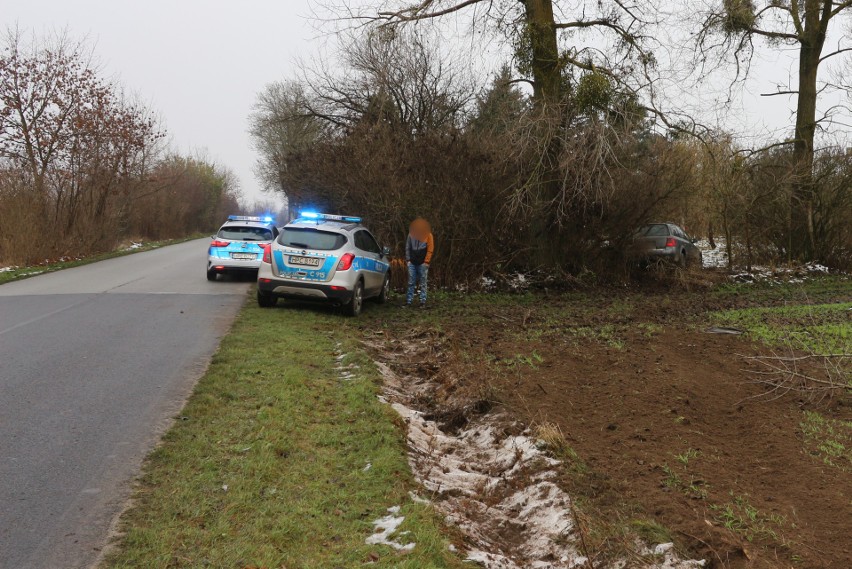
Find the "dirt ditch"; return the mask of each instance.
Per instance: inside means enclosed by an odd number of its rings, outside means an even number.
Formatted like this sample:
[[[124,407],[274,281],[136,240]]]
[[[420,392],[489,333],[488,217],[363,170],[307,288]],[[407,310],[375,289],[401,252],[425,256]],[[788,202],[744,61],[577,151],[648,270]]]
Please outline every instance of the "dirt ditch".
[[[444,339],[434,334],[420,334],[401,340],[375,339],[367,342],[384,377],[385,397],[407,424],[410,464],[428,499],[463,536],[466,558],[490,569],[556,569],[580,567],[658,567],[662,569],[692,569],[706,566],[704,560],[682,560],[671,543],[646,544],[634,538],[617,558],[595,561],[590,555],[584,529],[577,519],[576,509],[570,496],[558,483],[561,462],[544,452],[544,444],[534,436],[533,432],[504,409],[495,408],[475,390],[441,382],[441,364],[446,362]]]

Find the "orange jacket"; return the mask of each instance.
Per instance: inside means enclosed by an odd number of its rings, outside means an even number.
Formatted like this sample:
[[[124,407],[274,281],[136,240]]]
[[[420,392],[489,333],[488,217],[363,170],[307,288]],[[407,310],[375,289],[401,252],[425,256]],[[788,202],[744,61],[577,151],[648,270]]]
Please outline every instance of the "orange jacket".
[[[434,251],[434,239],[429,224],[425,219],[417,218],[410,224],[410,231],[406,241],[405,257],[407,261],[416,265],[425,264],[430,264]]]

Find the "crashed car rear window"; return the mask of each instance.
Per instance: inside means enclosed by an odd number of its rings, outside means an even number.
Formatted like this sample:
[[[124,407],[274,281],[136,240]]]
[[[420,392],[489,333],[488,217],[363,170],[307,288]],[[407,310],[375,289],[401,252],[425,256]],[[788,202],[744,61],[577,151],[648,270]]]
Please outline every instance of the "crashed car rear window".
[[[231,240],[256,241],[270,241],[274,238],[271,229],[261,227],[245,226],[227,226],[220,229],[218,237]]]
[[[311,229],[289,228],[285,228],[281,233],[278,240],[279,244],[284,246],[314,250],[322,250],[327,251],[340,249],[347,241],[345,236],[337,233]]]
[[[640,229],[637,233],[638,236],[656,237],[659,236],[669,236],[669,230],[666,224],[654,224],[652,225],[646,226]]]

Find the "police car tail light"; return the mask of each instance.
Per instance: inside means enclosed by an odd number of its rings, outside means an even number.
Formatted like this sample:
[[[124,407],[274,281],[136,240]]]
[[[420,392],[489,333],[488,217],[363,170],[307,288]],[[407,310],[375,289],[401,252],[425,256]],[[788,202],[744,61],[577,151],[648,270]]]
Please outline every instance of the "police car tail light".
[[[676,246],[676,242],[674,238],[670,237],[666,240],[665,247],[669,248],[674,247]]]
[[[350,269],[354,260],[355,256],[353,253],[345,253],[341,258],[338,265],[337,270],[341,271],[345,271]]]
[[[213,240],[211,243],[210,247],[227,247],[231,244],[229,242],[220,240]]]
[[[264,244],[260,246],[263,250],[262,262],[264,263],[271,264],[271,244]]]

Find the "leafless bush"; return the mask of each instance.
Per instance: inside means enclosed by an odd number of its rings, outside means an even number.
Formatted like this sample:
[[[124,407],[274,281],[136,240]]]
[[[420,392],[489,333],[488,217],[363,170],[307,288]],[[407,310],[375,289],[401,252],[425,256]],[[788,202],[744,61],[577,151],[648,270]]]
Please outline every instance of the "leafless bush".
[[[852,354],[847,353],[831,354],[797,354],[792,352],[785,354],[778,354],[755,356],[740,356],[753,366],[746,371],[752,376],[754,383],[764,386],[767,390],[759,397],[773,399],[792,393],[815,402],[852,392]]]

